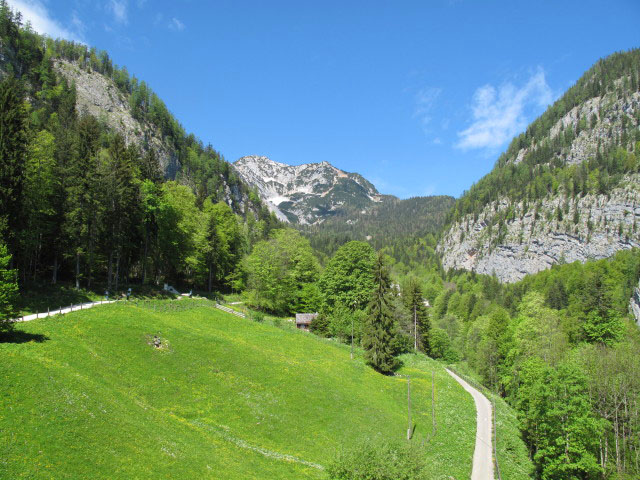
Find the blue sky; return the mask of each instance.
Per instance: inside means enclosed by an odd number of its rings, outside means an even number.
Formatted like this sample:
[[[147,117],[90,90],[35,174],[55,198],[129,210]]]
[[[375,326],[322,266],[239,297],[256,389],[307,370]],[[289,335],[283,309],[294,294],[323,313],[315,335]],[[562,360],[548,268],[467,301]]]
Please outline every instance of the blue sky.
[[[248,154],[264,155],[287,164],[328,161],[344,170],[361,173],[383,192],[401,197],[436,194],[459,195],[489,170],[511,139],[579,78],[597,59],[616,51],[640,46],[640,0],[601,1],[485,1],[475,0],[325,1],[69,0],[9,0],[41,33],[73,39],[107,50],[114,61],[152,86],[187,130],[220,151],[229,162]]]

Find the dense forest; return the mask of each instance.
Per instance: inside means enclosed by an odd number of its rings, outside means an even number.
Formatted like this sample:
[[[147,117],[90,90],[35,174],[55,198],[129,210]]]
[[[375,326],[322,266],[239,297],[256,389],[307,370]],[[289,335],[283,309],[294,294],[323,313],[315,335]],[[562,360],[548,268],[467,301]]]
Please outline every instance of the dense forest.
[[[394,263],[394,270],[405,273],[417,266],[432,264],[435,260],[435,249],[438,237],[446,221],[448,214],[455,202],[452,196],[431,196],[429,197],[417,197],[401,200],[390,197],[369,209],[328,218],[320,224],[299,227],[303,234],[308,237],[314,250],[327,257],[333,254],[340,246],[349,241],[367,241],[377,250],[381,251],[391,257]]]
[[[13,267],[18,268],[20,283],[73,280],[76,286],[93,287],[97,282],[108,290],[116,291],[127,282],[171,282],[209,290],[238,288],[242,285],[241,260],[253,243],[266,236],[278,223],[254,193],[241,183],[227,162],[210,146],[205,147],[191,135],[187,135],[163,103],[145,84],[128,75],[126,69],[116,67],[105,53],[75,43],[40,36],[2,1],[0,5],[0,69],[2,76],[0,87],[0,153],[3,159],[0,169],[0,235],[7,244]],[[75,86],[56,74],[52,64],[55,58],[64,58],[109,77],[128,98],[134,115],[161,130],[165,140],[177,153],[181,168],[175,180],[166,179],[155,151],[126,143],[122,135],[87,113],[77,111]],[[233,209],[222,202],[224,187],[244,190],[246,201]]]
[[[559,265],[514,284],[500,284],[495,278],[466,272],[451,272],[443,278],[436,274],[425,280],[425,293],[431,302],[432,353],[451,362],[463,361],[479,374],[484,384],[506,398],[518,410],[523,434],[537,469],[537,478],[569,479],[576,478],[637,478],[640,473],[640,424],[638,418],[640,403],[640,361],[637,355],[640,345],[640,334],[628,311],[629,299],[640,275],[640,251],[621,251],[612,259]]]

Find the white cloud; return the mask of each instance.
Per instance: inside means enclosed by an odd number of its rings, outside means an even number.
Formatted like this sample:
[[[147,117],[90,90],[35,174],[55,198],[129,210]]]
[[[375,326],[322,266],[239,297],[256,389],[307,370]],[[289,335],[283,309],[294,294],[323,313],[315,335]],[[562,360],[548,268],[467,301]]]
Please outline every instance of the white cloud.
[[[176,31],[182,31],[185,29],[185,25],[178,19],[174,17],[173,17],[168,25],[169,29]]]
[[[128,24],[128,11],[127,13],[128,5],[127,0],[110,0],[106,8],[111,11],[116,21],[123,24]]]
[[[53,38],[63,38],[79,42],[83,42],[82,34],[68,29],[52,18],[50,14],[42,2],[38,0],[8,0],[8,3],[13,9],[22,12],[23,23],[30,22],[33,29],[37,32]],[[72,22],[76,27],[80,26],[76,23],[77,17],[74,16]]]
[[[73,11],[72,16],[71,22],[77,32],[79,32],[83,35],[86,30],[86,26],[82,20],[79,17],[76,11]]]
[[[420,118],[423,128],[426,134],[428,124],[432,121],[431,112],[435,103],[440,95],[442,90],[436,87],[425,87],[418,91],[415,97],[416,105],[414,116]]]
[[[546,81],[544,71],[539,68],[521,88],[517,88],[511,83],[506,83],[497,89],[491,85],[485,85],[477,89],[472,99],[472,123],[468,128],[458,133],[459,141],[455,146],[461,150],[476,149],[496,149],[504,145],[516,135],[524,130],[530,120],[530,114],[536,113],[542,108],[546,107],[553,99],[552,91]]]

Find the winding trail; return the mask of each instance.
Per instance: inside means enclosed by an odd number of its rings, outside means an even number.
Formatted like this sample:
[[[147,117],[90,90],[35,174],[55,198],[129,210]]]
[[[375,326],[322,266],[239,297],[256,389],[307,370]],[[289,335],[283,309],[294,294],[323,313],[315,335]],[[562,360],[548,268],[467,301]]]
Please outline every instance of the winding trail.
[[[447,368],[446,370],[466,391],[472,395],[476,406],[477,416],[476,440],[473,461],[471,480],[494,480],[494,473],[492,443],[492,406],[489,400],[480,392]]]
[[[24,322],[38,319],[56,315],[69,313],[73,311],[77,311],[86,309],[91,308],[98,305],[114,303],[117,301],[113,300],[108,301],[104,301],[90,302],[73,305],[69,307],[61,308],[49,311],[50,312],[37,313],[17,318],[11,321],[16,322]]]

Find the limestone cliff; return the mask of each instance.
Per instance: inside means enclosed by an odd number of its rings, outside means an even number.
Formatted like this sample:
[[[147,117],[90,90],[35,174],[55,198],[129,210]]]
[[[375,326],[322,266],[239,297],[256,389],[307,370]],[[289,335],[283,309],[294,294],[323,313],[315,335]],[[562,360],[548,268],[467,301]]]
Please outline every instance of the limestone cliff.
[[[511,282],[560,262],[584,261],[609,257],[619,250],[640,247],[640,161],[640,90],[638,84],[640,73],[640,50],[613,55],[599,62],[521,135],[514,140],[507,151],[499,158],[493,171],[481,180],[459,199],[452,213],[450,225],[443,235],[438,247],[445,269],[465,269],[487,274],[494,274],[502,281]]]

